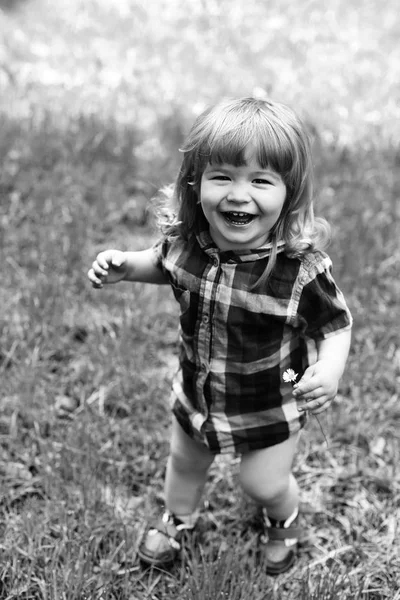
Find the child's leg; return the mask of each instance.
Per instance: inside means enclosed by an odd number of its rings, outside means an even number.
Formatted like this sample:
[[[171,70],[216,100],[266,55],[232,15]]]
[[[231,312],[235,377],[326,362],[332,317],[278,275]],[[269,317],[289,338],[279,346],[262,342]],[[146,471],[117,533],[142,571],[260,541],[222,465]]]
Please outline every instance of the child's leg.
[[[276,520],[286,520],[298,506],[299,496],[297,483],[292,474],[291,470],[296,449],[298,436],[291,436],[287,441],[264,449],[251,452],[243,455],[240,468],[240,479],[244,490],[258,503],[267,508],[268,516]]]
[[[175,418],[173,418],[172,433],[165,483],[165,491],[166,511],[161,519],[149,529],[142,540],[138,550],[139,555],[144,562],[158,566],[166,565],[174,561],[180,548],[179,541],[183,530],[193,528],[197,516],[196,512],[206,480],[208,470],[214,458],[208,448],[190,438],[183,430]]]
[[[200,501],[206,480],[208,471],[213,461],[214,457],[207,447],[189,437],[178,423],[175,417],[173,417],[171,442],[166,474],[165,491],[166,507],[178,517],[190,515],[195,511]]]
[[[282,443],[271,447],[245,454],[242,458],[240,470],[240,477],[243,488],[255,501],[266,509],[267,516],[273,526],[268,543],[265,548],[267,560],[267,570],[272,574],[280,573],[288,569],[294,561],[297,542],[297,533],[292,527],[290,531],[294,533],[287,534],[282,531],[290,525],[297,515],[299,500],[299,492],[297,483],[291,471],[298,438],[296,434]],[[286,536],[286,540],[282,538]]]

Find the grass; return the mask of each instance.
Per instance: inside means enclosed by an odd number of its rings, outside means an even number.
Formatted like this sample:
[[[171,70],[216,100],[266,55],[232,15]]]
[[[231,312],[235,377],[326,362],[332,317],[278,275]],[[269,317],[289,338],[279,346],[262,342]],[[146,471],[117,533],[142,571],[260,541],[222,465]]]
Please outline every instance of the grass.
[[[178,3],[136,3],[60,3],[59,11],[45,11],[41,0],[1,3],[0,80],[5,91],[0,100],[0,243],[2,262],[0,337],[1,414],[0,419],[0,598],[10,599],[186,600],[247,599],[370,600],[399,598],[400,573],[398,529],[400,499],[398,390],[400,377],[399,284],[399,162],[396,69],[397,4],[333,2],[327,11],[314,2],[270,4],[265,31],[256,26],[265,14],[264,4],[253,1],[246,11],[239,2],[193,2],[192,20]],[[257,511],[239,491],[236,459],[219,458],[212,467],[198,533],[188,543],[181,563],[168,572],[144,569],[137,560],[137,545],[149,517],[156,516],[163,502],[163,479],[169,432],[168,394],[171,374],[176,364],[176,307],[171,295],[153,286],[124,284],[101,292],[91,290],[85,275],[97,251],[105,247],[144,248],[157,236],[146,203],[160,184],[170,181],[179,158],[176,150],[197,106],[224,93],[248,93],[259,85],[307,113],[314,136],[320,211],[333,223],[335,234],[331,249],[336,275],[355,316],[353,347],[337,403],[320,417],[329,442],[327,447],[316,422],[311,420],[301,442],[294,468],[302,489],[302,509],[305,525],[298,564],[289,573],[274,579],[265,575]],[[322,57],[330,55],[330,62],[321,68]]]

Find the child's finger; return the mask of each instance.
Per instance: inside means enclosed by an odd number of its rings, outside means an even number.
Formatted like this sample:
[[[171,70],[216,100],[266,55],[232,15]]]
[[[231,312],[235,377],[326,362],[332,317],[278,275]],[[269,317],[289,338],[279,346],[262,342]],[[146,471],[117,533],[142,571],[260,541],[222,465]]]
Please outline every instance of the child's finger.
[[[303,389],[307,390],[307,387],[312,379],[314,374],[314,368],[312,367],[308,367],[301,378],[298,383],[296,383],[293,387],[293,391],[296,392],[298,391],[299,394],[303,393]]]
[[[111,263],[111,267],[117,271],[124,267],[123,266],[124,260],[119,258],[114,258]]]
[[[96,278],[101,279],[107,276],[108,274],[108,269],[104,269],[95,261],[92,265],[92,267],[89,272],[89,273],[93,273],[94,277],[98,277]]]
[[[103,283],[101,282],[96,282],[92,281],[92,287],[98,289],[104,288],[103,287]]]
[[[103,287],[103,285],[102,281],[96,274],[93,268],[88,271],[88,277],[94,287],[98,288]]]
[[[328,400],[326,397],[319,397],[312,400],[302,402],[297,405],[298,412],[308,411],[313,413],[317,412],[321,412],[325,409],[325,405]]]
[[[314,400],[324,395],[324,389],[317,381],[313,380],[306,385],[297,388],[293,390],[293,394],[297,399],[301,399],[307,401]]]
[[[107,254],[105,253],[100,253],[96,258],[95,262],[93,264],[93,268],[96,263],[99,267],[107,272],[109,268],[109,264],[110,258],[107,258]],[[111,259],[112,261],[112,256]]]
[[[305,402],[309,403],[313,401],[317,401],[322,398],[326,396],[325,389],[324,391],[323,387],[314,382],[313,388],[307,387],[307,389],[298,389],[293,391],[293,395],[298,402]]]
[[[316,382],[311,378],[307,381],[301,380],[298,384],[294,386],[293,391],[293,395],[296,397],[303,396],[310,393],[314,392],[316,388]]]
[[[314,384],[314,387],[308,391],[300,392],[300,394],[293,394],[298,401],[310,403],[310,402],[317,401],[322,398],[326,397],[325,390],[320,386]]]
[[[327,401],[322,404],[323,405],[313,410],[312,412],[316,415],[328,409],[332,402],[333,401],[328,399]]]

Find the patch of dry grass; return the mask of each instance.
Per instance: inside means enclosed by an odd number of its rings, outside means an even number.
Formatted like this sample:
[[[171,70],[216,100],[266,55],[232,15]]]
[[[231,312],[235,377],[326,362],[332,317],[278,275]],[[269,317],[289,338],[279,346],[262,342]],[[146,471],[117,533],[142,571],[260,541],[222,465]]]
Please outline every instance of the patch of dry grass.
[[[2,13],[2,60],[12,75],[0,74],[15,101],[12,107],[2,95],[0,150],[0,243],[2,262],[0,333],[0,373],[2,385],[0,428],[1,521],[0,528],[0,598],[148,600],[182,597],[186,600],[309,599],[399,599],[400,574],[398,524],[400,515],[399,426],[400,336],[398,320],[399,274],[399,156],[394,127],[389,132],[386,116],[396,117],[394,75],[395,3],[380,6],[380,27],[373,18],[376,2],[365,2],[362,8],[336,1],[326,13],[315,3],[304,3],[301,10],[285,4],[285,12],[273,3],[265,42],[253,27],[265,4],[254,2],[255,11],[244,15],[242,5],[233,3],[225,25],[217,20],[225,2],[196,3],[199,20],[197,31],[173,2],[166,17],[154,27],[155,5],[135,3],[143,28],[131,42],[128,1],[108,9],[101,3],[73,2],[35,23],[29,11],[43,2],[20,4],[17,13]],[[298,564],[287,574],[275,579],[265,576],[257,511],[238,490],[236,461],[220,457],[212,467],[198,532],[189,540],[181,563],[168,572],[142,569],[135,553],[148,518],[157,514],[163,501],[163,479],[169,432],[168,396],[171,373],[176,364],[176,305],[166,288],[125,284],[100,292],[91,290],[85,278],[89,263],[101,247],[144,248],[156,235],[145,204],[158,185],[171,179],[180,140],[191,113],[185,102],[206,101],[221,91],[221,72],[235,73],[247,90],[259,84],[259,72],[267,69],[267,51],[280,34],[279,59],[269,64],[272,89],[313,113],[320,209],[334,225],[336,234],[331,250],[337,275],[355,316],[354,344],[337,403],[321,419],[329,443],[327,447],[316,422],[311,420],[303,437],[294,468],[302,488],[303,533]],[[110,116],[113,95],[105,76],[122,63],[135,73],[131,87],[119,82],[118,110]],[[189,72],[181,49],[192,48],[192,35],[205,51],[192,68]],[[54,74],[77,75],[75,85],[40,81],[50,64]],[[356,77],[369,63],[371,95],[366,96]],[[178,67],[175,80],[160,51],[167,43]],[[316,50],[333,56],[326,73],[317,69]],[[45,46],[60,19],[59,37],[46,55]],[[386,110],[370,128],[374,101]],[[66,50],[74,15],[80,15],[80,25]],[[141,60],[131,62],[125,48],[130,43]],[[91,71],[89,57],[100,55],[102,63]],[[257,54],[260,63],[252,75],[249,60]],[[117,41],[110,30],[124,21]],[[350,55],[344,71],[338,67],[346,52]],[[178,25],[186,30],[174,47]],[[174,100],[177,88],[182,89],[182,105]],[[309,82],[307,95],[300,85],[301,76]],[[18,24],[24,42],[18,53]],[[299,72],[299,48],[306,60]],[[84,96],[98,91],[96,103]],[[241,35],[237,55],[230,51]],[[370,55],[384,39],[383,51]],[[235,93],[240,86],[232,83],[227,91]],[[142,117],[126,125],[133,113]],[[314,25],[308,29],[307,9]],[[150,45],[158,49],[153,62]],[[35,42],[42,36],[42,53]],[[84,74],[89,85],[80,88]],[[357,18],[367,25],[361,32]],[[381,71],[389,75],[382,84]]]

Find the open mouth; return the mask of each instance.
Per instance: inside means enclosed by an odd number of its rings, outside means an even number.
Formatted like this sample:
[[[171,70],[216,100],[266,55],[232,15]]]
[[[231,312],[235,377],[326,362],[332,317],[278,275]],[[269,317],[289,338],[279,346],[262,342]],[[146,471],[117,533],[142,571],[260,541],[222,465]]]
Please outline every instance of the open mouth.
[[[234,225],[246,225],[253,221],[256,216],[248,213],[240,212],[227,211],[222,213],[225,220]]]

